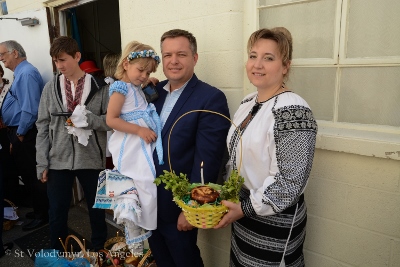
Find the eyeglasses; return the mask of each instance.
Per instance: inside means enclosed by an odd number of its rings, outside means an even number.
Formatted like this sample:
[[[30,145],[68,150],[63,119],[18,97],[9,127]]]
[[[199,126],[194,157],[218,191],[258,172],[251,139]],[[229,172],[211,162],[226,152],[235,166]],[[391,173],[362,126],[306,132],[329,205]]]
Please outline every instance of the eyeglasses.
[[[0,57],[4,57],[2,56],[6,53],[11,53],[13,51],[5,51],[7,52],[0,53]]]

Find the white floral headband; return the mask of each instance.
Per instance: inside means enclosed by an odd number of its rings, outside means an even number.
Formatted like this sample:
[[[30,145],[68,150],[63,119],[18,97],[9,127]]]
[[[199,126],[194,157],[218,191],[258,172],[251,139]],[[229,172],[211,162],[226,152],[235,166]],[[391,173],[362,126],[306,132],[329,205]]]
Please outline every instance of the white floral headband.
[[[137,58],[153,58],[157,63],[158,65],[160,62],[160,57],[152,50],[144,50],[142,51],[132,52],[127,56],[127,60],[129,61],[134,59]]]

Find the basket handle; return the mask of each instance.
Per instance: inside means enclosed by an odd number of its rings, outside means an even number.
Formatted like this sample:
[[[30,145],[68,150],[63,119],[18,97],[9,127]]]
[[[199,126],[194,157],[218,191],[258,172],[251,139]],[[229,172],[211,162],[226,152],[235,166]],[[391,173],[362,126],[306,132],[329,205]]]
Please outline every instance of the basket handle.
[[[138,264],[137,267],[143,267],[143,265],[145,261],[151,254],[151,250],[149,249]]]
[[[68,242],[71,238],[75,240],[81,249],[84,257],[85,258],[89,261],[90,261],[90,257],[89,256],[85,250],[85,249],[81,241],[74,235],[68,235],[65,241],[64,248],[64,249],[68,256],[67,250],[68,248]],[[71,261],[71,258],[70,259]]]
[[[11,201],[7,199],[4,199],[5,203],[6,201],[15,211],[17,209],[16,205]]]
[[[221,114],[221,113],[209,110],[191,110],[181,115],[173,124],[169,133],[168,138],[168,161],[171,173],[172,173],[172,167],[170,157],[170,139],[172,132],[173,129],[178,121],[185,116],[191,113],[198,112],[203,112],[215,114],[223,117],[229,121],[230,121],[233,126],[239,131],[240,137],[240,148],[241,146],[240,154],[240,158],[238,170],[238,174],[240,174],[240,171],[242,163],[242,142],[241,131],[235,123],[229,118],[223,114]]]

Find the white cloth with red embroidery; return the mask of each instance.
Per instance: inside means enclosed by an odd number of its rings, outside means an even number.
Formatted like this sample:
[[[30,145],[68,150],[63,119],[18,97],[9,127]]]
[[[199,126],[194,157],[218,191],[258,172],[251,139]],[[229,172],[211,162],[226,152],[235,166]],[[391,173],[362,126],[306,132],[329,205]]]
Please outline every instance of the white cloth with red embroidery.
[[[64,126],[68,129],[68,134],[72,134],[78,138],[78,143],[83,144],[81,145],[87,146],[90,135],[92,135],[92,130],[86,130],[81,128],[89,126],[88,125],[87,119],[87,115],[90,111],[86,110],[86,109],[85,105],[77,105],[70,118],[73,124],[73,126]]]

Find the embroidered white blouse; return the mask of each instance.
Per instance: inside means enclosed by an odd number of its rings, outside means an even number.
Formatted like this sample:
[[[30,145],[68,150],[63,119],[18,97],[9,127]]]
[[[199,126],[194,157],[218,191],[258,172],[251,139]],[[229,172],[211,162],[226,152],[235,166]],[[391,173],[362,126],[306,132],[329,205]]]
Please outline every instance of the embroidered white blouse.
[[[245,179],[244,187],[250,190],[250,197],[241,201],[242,208],[245,216],[259,215],[263,216],[276,214],[295,204],[305,189],[311,169],[314,154],[317,126],[307,102],[296,94],[288,91],[280,94],[262,103],[257,112],[251,118],[249,123],[242,130],[242,163],[240,169],[240,173]],[[239,168],[241,148],[238,131],[233,125],[229,132],[227,141],[230,157],[228,164],[228,171]],[[257,91],[245,97],[234,116],[233,121],[238,127],[244,121],[256,104]]]

